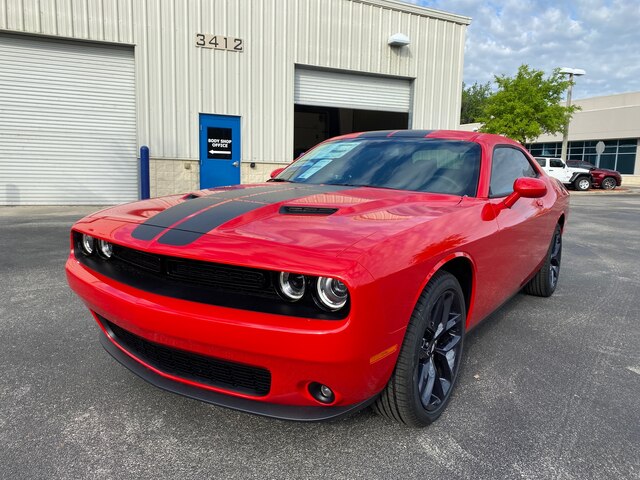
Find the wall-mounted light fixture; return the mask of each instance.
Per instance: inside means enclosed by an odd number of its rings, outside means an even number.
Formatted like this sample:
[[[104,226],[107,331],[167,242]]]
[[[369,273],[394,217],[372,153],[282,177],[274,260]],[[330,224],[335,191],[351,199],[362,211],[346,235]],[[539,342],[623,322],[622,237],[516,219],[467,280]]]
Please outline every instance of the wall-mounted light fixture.
[[[402,33],[397,33],[392,35],[391,35],[388,40],[388,45],[392,47],[401,47],[408,46],[410,43],[410,38],[406,35]]]

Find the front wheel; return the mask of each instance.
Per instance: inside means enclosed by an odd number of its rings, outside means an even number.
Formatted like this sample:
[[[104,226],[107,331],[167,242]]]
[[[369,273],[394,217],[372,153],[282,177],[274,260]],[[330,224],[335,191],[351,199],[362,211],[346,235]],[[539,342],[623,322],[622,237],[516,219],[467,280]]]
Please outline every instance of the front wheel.
[[[602,180],[601,187],[602,189],[607,190],[614,190],[617,185],[617,183],[615,179],[611,177],[606,177],[606,178]]]
[[[591,187],[591,183],[588,177],[580,177],[574,181],[574,188],[579,191],[587,191]]]
[[[533,278],[527,284],[524,289],[527,294],[544,297],[548,297],[552,295],[556,288],[559,276],[562,252],[562,233],[560,225],[556,225],[555,231],[543,265]]]
[[[378,414],[414,427],[423,427],[435,421],[441,414],[449,401],[458,375],[463,349],[466,315],[466,308],[462,290],[456,278],[447,272],[442,271],[435,274],[422,292],[410,319],[394,372],[384,390],[374,404],[374,408]]]

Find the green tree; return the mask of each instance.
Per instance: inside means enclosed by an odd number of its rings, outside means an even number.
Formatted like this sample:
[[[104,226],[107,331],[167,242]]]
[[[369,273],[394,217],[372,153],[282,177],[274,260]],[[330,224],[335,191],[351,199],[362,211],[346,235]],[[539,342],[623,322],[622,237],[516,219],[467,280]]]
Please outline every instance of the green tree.
[[[485,84],[480,84],[476,82],[467,88],[463,81],[462,90],[461,115],[461,124],[478,122],[484,115],[484,110],[487,104],[487,100],[492,94],[490,81]]]
[[[574,105],[568,108],[560,104],[562,98],[570,83],[557,69],[546,79],[543,71],[530,68],[528,65],[521,65],[515,77],[496,76],[495,81],[498,87],[497,92],[488,99],[484,114],[480,120],[484,125],[480,128],[482,132],[502,134],[523,143],[533,140],[544,133],[551,134],[562,132],[574,113],[579,108]]]

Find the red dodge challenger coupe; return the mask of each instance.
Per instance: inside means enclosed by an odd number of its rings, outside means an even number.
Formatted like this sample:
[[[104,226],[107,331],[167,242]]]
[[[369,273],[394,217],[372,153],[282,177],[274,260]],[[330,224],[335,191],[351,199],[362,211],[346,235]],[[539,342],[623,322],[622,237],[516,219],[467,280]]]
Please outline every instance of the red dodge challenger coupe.
[[[455,131],[382,131],[346,135],[321,143],[266,183],[210,189],[116,206],[88,216],[74,224],[66,270],[70,286],[87,305],[101,329],[102,346],[121,363],[156,386],[214,404],[278,418],[300,420],[325,420],[373,404],[377,413],[412,426],[423,426],[437,419],[449,401],[459,371],[465,333],[521,289],[533,295],[550,296],[556,288],[561,260],[561,238],[569,207],[568,193],[560,183],[546,175],[521,145],[502,136]]]

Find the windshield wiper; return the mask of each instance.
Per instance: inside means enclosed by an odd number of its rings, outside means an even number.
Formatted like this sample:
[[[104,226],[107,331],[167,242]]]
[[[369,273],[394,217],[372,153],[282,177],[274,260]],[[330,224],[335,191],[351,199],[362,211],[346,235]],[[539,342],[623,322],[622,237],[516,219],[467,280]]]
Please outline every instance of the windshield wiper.
[[[293,183],[291,181],[279,178],[270,178],[272,179],[268,179],[267,182],[284,182]]]
[[[333,185],[346,186],[355,187],[374,188],[387,189],[398,190],[397,188],[384,186],[372,185],[363,184],[343,183],[329,183],[326,185]]]

